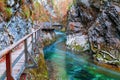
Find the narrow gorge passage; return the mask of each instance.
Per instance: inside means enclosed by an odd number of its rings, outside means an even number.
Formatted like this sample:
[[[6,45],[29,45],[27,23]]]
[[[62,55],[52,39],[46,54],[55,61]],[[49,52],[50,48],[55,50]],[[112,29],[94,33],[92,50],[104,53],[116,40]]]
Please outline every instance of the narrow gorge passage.
[[[0,80],[120,80],[120,0],[0,0]]]
[[[74,53],[66,49],[65,43],[66,39],[66,35],[65,34],[60,32],[56,32],[56,33],[58,37],[55,43],[51,44],[51,45],[44,48],[44,53],[46,61],[48,68],[50,80],[120,80],[120,74],[116,72],[110,70],[97,66],[92,63],[88,61],[86,57],[81,57],[83,56]]]

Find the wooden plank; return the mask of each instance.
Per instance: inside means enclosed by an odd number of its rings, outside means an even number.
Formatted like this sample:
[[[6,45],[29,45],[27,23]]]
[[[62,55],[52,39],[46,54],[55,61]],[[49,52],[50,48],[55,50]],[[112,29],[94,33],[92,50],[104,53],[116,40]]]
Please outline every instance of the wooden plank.
[[[13,68],[13,70],[12,74],[14,77],[15,78],[19,78],[21,74],[22,71],[23,73],[23,69],[21,72],[22,65],[23,66],[25,67],[24,63],[25,65],[25,56],[24,54],[21,58],[16,64]]]

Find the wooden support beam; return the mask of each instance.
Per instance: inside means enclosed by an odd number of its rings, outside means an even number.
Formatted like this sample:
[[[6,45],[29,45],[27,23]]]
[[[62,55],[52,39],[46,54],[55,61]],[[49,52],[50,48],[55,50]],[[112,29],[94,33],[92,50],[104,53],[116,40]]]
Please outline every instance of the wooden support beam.
[[[25,58],[25,66],[29,65],[27,64],[28,62],[28,57],[27,52],[28,54],[27,48],[28,50],[27,44],[27,40],[26,38],[24,42],[24,46]]]
[[[10,51],[7,55],[6,53],[6,72],[7,80],[14,80],[12,77],[12,70],[11,59],[11,55]]]

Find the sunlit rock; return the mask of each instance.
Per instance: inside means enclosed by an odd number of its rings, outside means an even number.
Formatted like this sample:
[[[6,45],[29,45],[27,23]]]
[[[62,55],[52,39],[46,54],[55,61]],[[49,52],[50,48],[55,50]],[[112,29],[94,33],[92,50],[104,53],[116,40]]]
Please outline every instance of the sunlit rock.
[[[68,47],[68,48],[73,50],[74,51],[84,51],[89,50],[89,46],[88,42],[87,37],[86,35],[81,35],[81,33],[77,33],[79,34],[68,35],[67,38],[66,44]]]
[[[7,6],[8,4],[11,8],[15,3],[15,1],[13,0],[7,0]]]
[[[4,24],[1,28],[0,26],[0,31],[1,29],[0,34],[0,39],[1,37],[0,42],[0,50],[1,50],[12,44],[13,44],[13,39],[14,39],[12,35],[8,32],[8,30],[5,26]]]
[[[23,37],[30,32],[31,31],[29,31],[32,26],[31,22],[30,21],[26,21],[20,17],[13,17],[9,23],[8,24],[8,29],[9,31],[13,36],[15,40],[14,39],[15,42],[19,40],[19,39]],[[14,28],[13,29],[13,27],[14,27]]]
[[[31,29],[30,29],[32,26],[33,25],[30,14],[30,7],[34,7],[33,6],[32,0],[28,0],[27,4],[26,1],[27,0],[1,0],[0,3],[0,32],[1,38],[0,42],[1,42],[0,46],[1,44],[0,48],[3,49],[16,42],[22,38],[26,35],[30,33],[31,31]],[[27,6],[26,9],[21,8],[24,6]],[[31,14],[32,16],[32,11]]]

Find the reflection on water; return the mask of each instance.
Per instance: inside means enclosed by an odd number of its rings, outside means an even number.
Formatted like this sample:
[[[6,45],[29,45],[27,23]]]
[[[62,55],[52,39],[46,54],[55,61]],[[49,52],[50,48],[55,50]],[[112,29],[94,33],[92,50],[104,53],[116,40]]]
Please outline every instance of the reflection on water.
[[[51,63],[52,62],[53,69],[56,70],[55,74],[57,78],[56,80],[120,80],[120,73],[114,72],[110,70],[97,66],[92,63],[87,61],[86,58],[79,55],[77,55],[67,50],[65,46],[65,38],[66,38],[64,34],[58,33],[56,34],[60,36],[59,37],[57,41],[53,44],[45,48],[44,47],[44,51],[46,62],[48,59]]]

